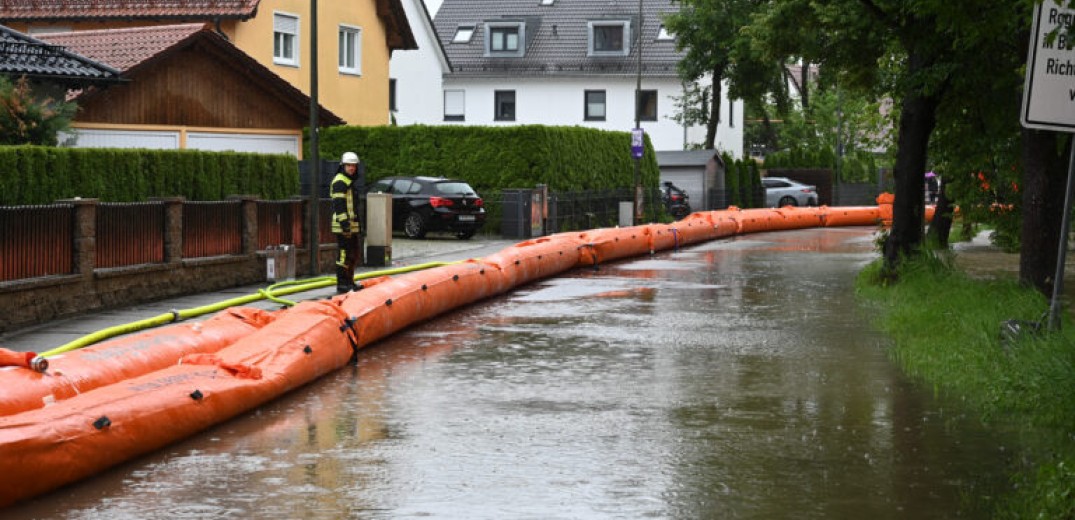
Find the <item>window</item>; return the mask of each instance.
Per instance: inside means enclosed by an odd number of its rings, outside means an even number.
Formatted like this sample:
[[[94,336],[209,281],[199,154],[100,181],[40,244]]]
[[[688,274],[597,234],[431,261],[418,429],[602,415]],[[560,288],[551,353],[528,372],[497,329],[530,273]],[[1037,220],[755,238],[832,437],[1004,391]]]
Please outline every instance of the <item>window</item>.
[[[498,91],[494,92],[495,104],[494,120],[499,121],[515,121],[515,116],[516,102],[515,91]]]
[[[389,78],[389,108],[391,112],[397,112],[398,110],[397,104],[396,85],[397,80],[393,78]]]
[[[510,22],[506,23],[486,23],[486,56],[499,56],[518,57],[524,54],[525,31],[522,22]]]
[[[458,27],[456,32],[452,40],[452,43],[468,43],[471,41],[475,28],[473,25],[462,25]]]
[[[603,90],[586,90],[584,94],[585,98],[584,119],[588,121],[606,121],[606,92]]]
[[[545,6],[549,6],[553,5],[555,0],[540,0],[540,5]]]
[[[592,21],[587,23],[589,28],[589,43],[588,56],[625,56],[629,54],[630,32],[627,21]]]
[[[465,92],[462,90],[444,90],[444,121],[465,121]]]
[[[728,99],[729,122],[729,126],[734,128],[735,124],[734,115],[734,100]]]
[[[274,13],[274,33],[273,62],[277,64],[299,66],[298,54],[299,36],[299,18],[294,15],[279,13]]]
[[[657,90],[641,90],[638,94],[638,119],[642,121],[657,121]]]
[[[346,74],[361,75],[361,29],[354,27],[341,25],[339,29],[339,61],[338,59],[339,72]]]
[[[670,33],[665,25],[661,24],[659,28],[657,37],[657,41],[670,41],[675,40],[675,36],[671,33]]]

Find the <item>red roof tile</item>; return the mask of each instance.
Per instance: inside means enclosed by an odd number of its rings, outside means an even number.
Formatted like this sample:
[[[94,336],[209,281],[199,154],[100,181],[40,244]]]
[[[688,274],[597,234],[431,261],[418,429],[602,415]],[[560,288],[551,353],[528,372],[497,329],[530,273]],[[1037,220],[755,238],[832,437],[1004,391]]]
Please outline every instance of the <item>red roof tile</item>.
[[[204,18],[222,17],[229,18],[249,18],[255,14],[260,0],[0,0],[0,21],[23,20],[117,19]]]
[[[189,24],[83,31],[38,35],[42,39],[67,48],[74,52],[122,71],[126,71],[168,49],[205,28],[205,24]]]

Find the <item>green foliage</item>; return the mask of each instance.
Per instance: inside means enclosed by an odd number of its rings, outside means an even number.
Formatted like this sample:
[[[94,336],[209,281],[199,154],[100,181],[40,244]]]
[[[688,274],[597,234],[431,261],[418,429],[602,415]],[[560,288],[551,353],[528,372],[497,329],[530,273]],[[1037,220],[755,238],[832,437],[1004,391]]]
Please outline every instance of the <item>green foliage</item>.
[[[35,96],[26,77],[21,77],[13,83],[5,76],[0,76],[0,145],[32,144],[53,146],[57,144],[57,134],[67,128],[77,109],[75,104],[56,100],[46,97]]]
[[[837,171],[836,158],[831,148],[822,148],[817,150],[794,149],[771,153],[765,157],[764,165],[765,169],[786,168],[822,168]],[[840,177],[843,182],[876,182],[878,174],[877,158],[874,154],[863,151],[857,151],[843,157],[839,165]]]
[[[858,281],[857,292],[876,311],[877,323],[895,341],[892,354],[907,373],[942,392],[964,400],[977,409],[985,420],[1021,428],[1022,437],[1035,440],[1020,457],[1031,464],[1013,479],[1020,483],[1009,496],[997,503],[997,518],[1071,518],[1075,477],[1075,441],[1070,436],[1075,420],[1075,350],[1071,349],[1075,335],[1067,316],[1062,331],[1028,334],[1012,342],[1002,342],[999,332],[1001,322],[1014,319],[1030,322],[1040,319],[1048,308],[1048,302],[1034,289],[1020,286],[1015,280],[976,280],[933,257],[925,256],[904,261],[898,283],[885,286],[877,283],[881,267],[878,262],[863,272]]]
[[[612,132],[579,127],[557,127],[534,125],[503,127],[441,126],[409,125],[368,127],[349,126],[323,129],[320,138],[320,151],[323,158],[337,160],[345,151],[355,151],[366,165],[368,182],[391,175],[429,175],[464,179],[488,199],[490,191],[508,188],[528,188],[540,184],[548,185],[551,191],[577,191],[634,187],[634,161],[630,154],[630,133]],[[640,167],[643,187],[655,188],[659,180],[659,172],[651,144],[647,135],[645,154]]]
[[[56,200],[75,197],[96,198],[110,202],[140,201],[152,197],[179,196],[192,200],[222,200],[230,195],[247,194],[266,199],[283,199],[299,194],[298,164],[293,156],[226,152],[207,152],[188,150],[148,150],[63,148],[32,146],[0,146],[0,205],[47,204]]]
[[[779,85],[780,71],[779,62],[759,53],[752,43],[753,38],[742,30],[750,24],[752,17],[762,4],[751,0],[724,0],[717,2],[706,0],[683,0],[678,10],[664,16],[664,23],[670,32],[676,34],[676,48],[687,52],[678,65],[678,73],[685,83],[691,85],[704,77],[715,78],[719,86],[721,80],[727,79],[729,84],[728,98],[758,99],[774,85]],[[693,88],[686,89],[684,97],[677,100],[677,121],[687,121],[699,124],[716,124],[710,118],[711,108],[720,114],[721,93],[718,87]],[[707,132],[707,142],[701,144],[703,149],[713,149],[716,133]]]

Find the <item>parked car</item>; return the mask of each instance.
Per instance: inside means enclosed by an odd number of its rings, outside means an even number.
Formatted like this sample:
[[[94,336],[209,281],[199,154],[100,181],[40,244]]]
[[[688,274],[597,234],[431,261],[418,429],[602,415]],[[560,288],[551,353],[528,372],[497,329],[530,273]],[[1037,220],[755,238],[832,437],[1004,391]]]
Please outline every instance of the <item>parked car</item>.
[[[689,195],[670,181],[665,181],[660,185],[662,201],[667,211],[674,219],[679,220],[689,215],[692,211],[689,202]]]
[[[461,180],[419,176],[415,177],[389,177],[372,182],[366,193],[387,193],[392,195],[392,219],[394,231],[401,231],[409,238],[423,238],[429,231],[445,231],[454,233],[460,239],[469,239],[484,225],[486,218],[483,200],[469,184]]]
[[[803,184],[784,177],[763,177],[762,181],[765,189],[767,207],[802,206],[816,206],[818,202],[818,196],[815,186]]]

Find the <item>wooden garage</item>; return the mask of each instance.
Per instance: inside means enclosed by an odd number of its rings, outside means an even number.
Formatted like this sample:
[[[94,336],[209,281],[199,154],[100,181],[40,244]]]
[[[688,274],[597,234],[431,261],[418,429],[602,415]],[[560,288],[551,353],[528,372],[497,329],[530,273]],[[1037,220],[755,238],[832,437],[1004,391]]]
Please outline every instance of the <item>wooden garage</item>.
[[[249,151],[264,153],[288,153],[301,157],[302,129],[309,125],[310,98],[244,53],[208,26],[200,24],[176,25],[72,32],[41,35],[42,39],[119,70],[126,83],[102,88],[94,87],[83,90],[75,99],[81,108],[72,125],[74,131],[64,144],[81,147],[127,147]],[[320,106],[319,120],[324,127],[343,124],[339,117]]]

